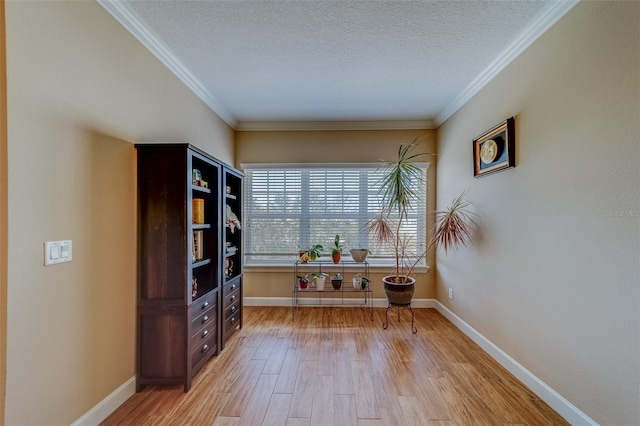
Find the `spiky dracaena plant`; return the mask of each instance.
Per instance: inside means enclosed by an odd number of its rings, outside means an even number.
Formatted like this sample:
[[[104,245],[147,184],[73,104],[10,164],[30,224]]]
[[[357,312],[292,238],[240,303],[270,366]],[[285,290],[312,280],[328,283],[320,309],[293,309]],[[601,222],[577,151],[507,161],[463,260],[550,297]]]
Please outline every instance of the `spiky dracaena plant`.
[[[414,153],[415,148],[419,145],[420,139],[416,138],[411,144],[400,146],[396,160],[392,162],[386,162],[383,168],[383,176],[380,181],[381,187],[380,192],[383,210],[365,225],[365,232],[371,235],[380,243],[393,245],[395,259],[394,278],[396,283],[404,282],[405,277],[409,277],[421,259],[425,257],[430,248],[440,246],[446,251],[450,249],[455,249],[468,243],[477,225],[473,218],[474,214],[468,210],[469,202],[464,199],[465,192],[455,198],[451,206],[444,211],[437,211],[433,212],[435,222],[431,231],[431,237],[423,253],[411,254],[408,249],[411,237],[403,234],[401,230],[415,204],[418,200],[418,196],[413,188],[422,187],[415,182],[423,182],[425,178],[422,170],[414,162],[426,153]]]

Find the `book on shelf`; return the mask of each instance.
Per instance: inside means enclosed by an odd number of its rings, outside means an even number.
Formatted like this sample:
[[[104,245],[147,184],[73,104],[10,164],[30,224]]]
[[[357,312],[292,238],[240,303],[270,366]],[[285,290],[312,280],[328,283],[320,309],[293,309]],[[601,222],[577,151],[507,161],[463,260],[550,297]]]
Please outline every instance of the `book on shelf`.
[[[196,224],[204,224],[205,222],[204,207],[204,199],[197,198],[193,198],[193,223]]]
[[[194,256],[193,256],[195,261],[199,261],[203,259],[204,255],[203,250],[204,241],[203,240],[204,236],[203,235],[203,231],[199,230],[193,232],[193,250]]]

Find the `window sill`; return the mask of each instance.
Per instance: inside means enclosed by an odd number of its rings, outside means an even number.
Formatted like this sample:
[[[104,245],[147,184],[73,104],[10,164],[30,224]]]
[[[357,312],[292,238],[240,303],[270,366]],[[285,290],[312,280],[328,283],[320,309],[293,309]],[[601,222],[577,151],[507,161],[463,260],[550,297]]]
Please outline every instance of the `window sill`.
[[[291,273],[294,268],[294,263],[289,264],[281,264],[277,265],[273,264],[256,264],[248,266],[246,264],[243,268],[244,272],[249,273]],[[369,264],[369,268],[370,272],[383,274],[390,273],[392,267],[388,265],[375,265]],[[339,265],[340,268],[344,267],[345,270],[361,270],[363,264],[346,264],[344,265]],[[413,271],[417,273],[425,273],[429,271],[430,266],[417,266]],[[330,267],[333,265],[331,264],[324,264],[322,268]],[[314,264],[306,264],[305,268],[312,266]]]

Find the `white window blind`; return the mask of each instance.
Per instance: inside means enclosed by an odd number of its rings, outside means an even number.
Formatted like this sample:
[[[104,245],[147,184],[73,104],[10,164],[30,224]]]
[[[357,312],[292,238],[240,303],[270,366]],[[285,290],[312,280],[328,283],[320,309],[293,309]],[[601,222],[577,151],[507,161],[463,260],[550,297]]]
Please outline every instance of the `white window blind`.
[[[380,246],[362,230],[363,226],[381,210],[379,191],[379,183],[382,172],[379,164],[317,164],[309,165],[279,164],[242,164],[245,175],[244,211],[245,265],[288,264],[296,260],[299,248],[307,248],[314,244],[321,244],[324,248],[323,255],[329,257],[336,233],[340,235],[345,250],[343,256],[349,257],[348,248],[368,247],[373,253],[367,259],[372,264],[390,264],[393,257],[393,248]],[[415,211],[410,211],[407,225],[401,231],[410,237],[410,251],[421,253],[426,245],[426,172],[428,164],[424,162],[421,166],[425,173],[423,182],[416,182],[415,192],[420,195]]]

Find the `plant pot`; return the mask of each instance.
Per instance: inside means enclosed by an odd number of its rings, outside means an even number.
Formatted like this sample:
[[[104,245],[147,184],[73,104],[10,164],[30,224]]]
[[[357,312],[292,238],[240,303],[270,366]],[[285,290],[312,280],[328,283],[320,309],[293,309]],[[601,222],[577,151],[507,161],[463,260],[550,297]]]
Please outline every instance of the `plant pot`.
[[[308,251],[300,251],[299,254],[299,258],[301,263],[308,263],[309,259],[310,261],[310,256]]]
[[[299,284],[299,290],[307,290],[309,284],[308,281],[299,280],[298,282]]]
[[[331,281],[332,285],[335,290],[339,290],[341,288],[343,279],[332,279]]]
[[[336,264],[340,263],[341,257],[341,252],[339,251],[335,250],[333,251],[332,252],[332,260],[334,264]]]
[[[354,261],[358,263],[362,263],[365,261],[368,254],[368,250],[352,249],[351,248],[350,253]]]
[[[411,303],[415,288],[415,279],[412,277],[399,277],[407,281],[405,282],[395,283],[395,276],[383,276],[384,289],[390,305],[397,306],[409,306]]]
[[[324,277],[316,277],[315,279],[316,287],[317,291],[322,291],[324,290],[326,277],[322,276]]]
[[[353,277],[352,280],[352,284],[354,289],[358,289],[360,285],[361,281],[360,277]]]

